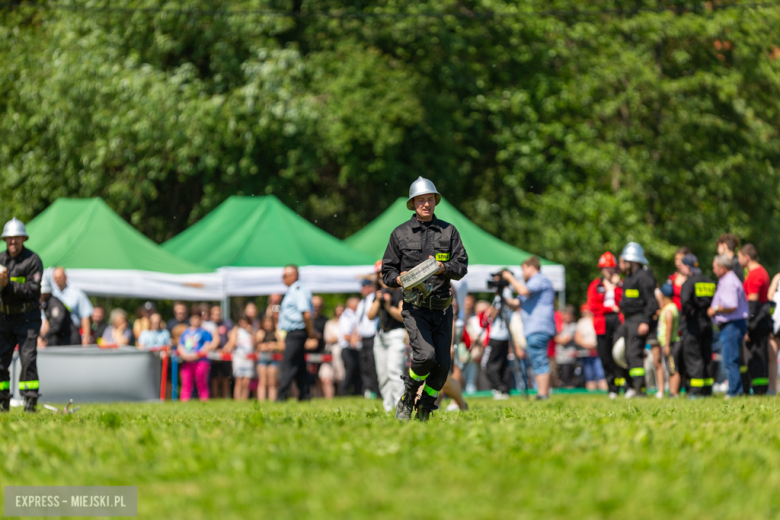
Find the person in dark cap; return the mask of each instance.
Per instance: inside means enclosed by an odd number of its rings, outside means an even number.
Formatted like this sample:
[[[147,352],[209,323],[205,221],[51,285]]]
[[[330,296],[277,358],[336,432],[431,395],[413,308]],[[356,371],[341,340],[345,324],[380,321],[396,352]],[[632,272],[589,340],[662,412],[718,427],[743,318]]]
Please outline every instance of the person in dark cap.
[[[712,394],[712,387],[714,380],[711,368],[713,330],[711,322],[707,312],[712,303],[717,287],[715,282],[702,273],[696,255],[688,254],[682,258],[682,273],[688,277],[680,292],[683,319],[681,321],[682,339],[682,362],[689,391],[692,396],[708,396]]]
[[[376,283],[370,279],[362,279],[361,284],[361,299],[356,310],[357,320],[357,332],[361,339],[360,358],[359,363],[361,380],[365,398],[372,399],[379,395],[379,387],[374,352],[374,344],[377,331],[377,319],[375,313],[372,318],[370,310],[375,300],[377,287]]]

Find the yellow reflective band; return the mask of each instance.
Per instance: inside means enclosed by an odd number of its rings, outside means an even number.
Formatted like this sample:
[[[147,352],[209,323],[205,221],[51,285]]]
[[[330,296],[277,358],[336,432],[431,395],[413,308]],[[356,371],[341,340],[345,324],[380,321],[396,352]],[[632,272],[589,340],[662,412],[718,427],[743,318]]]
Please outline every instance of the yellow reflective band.
[[[643,368],[632,368],[634,369],[630,369],[629,374],[631,377],[635,377],[644,376],[645,374],[645,369]]]
[[[422,376],[417,375],[410,367],[409,372],[411,378],[417,381],[423,381],[427,378],[429,374]]]
[[[435,258],[438,261],[444,262],[449,261],[450,257],[450,253],[437,253]]]
[[[638,289],[626,289],[624,293],[625,297],[630,298],[637,298],[639,297],[639,293]]]
[[[745,366],[740,366],[740,373],[746,373],[747,371],[747,367]]]
[[[430,395],[434,397],[438,397],[439,393],[439,391],[435,390],[426,384],[424,387],[424,391]]]
[[[752,385],[755,386],[763,386],[768,385],[769,379],[767,378],[756,378],[752,380]]]
[[[620,386],[625,385],[626,381],[625,378],[614,378],[614,383],[616,386]]]
[[[38,380],[35,380],[31,381],[20,381],[19,384],[19,390],[28,390],[39,389],[39,382]]]
[[[0,382],[0,390],[9,390],[10,388],[10,381],[4,381]]]
[[[691,379],[690,382],[690,386],[692,387],[699,388],[704,387],[704,379]]]
[[[704,381],[704,386],[712,386],[714,383],[714,379],[712,378],[705,378]]]
[[[695,291],[695,297],[710,297],[714,296],[716,288],[716,284],[712,283],[697,283],[694,285]]]
[[[26,277],[12,277],[8,280],[18,283],[25,283],[26,281]]]

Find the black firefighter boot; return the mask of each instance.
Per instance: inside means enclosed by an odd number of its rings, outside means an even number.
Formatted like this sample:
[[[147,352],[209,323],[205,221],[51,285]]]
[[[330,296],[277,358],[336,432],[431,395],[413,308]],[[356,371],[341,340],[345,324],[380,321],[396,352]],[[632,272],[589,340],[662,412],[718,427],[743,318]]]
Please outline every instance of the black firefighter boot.
[[[426,422],[430,419],[431,413],[439,408],[435,403],[436,397],[430,395],[424,392],[420,399],[417,406],[417,412],[415,419],[422,422]]]
[[[399,420],[406,421],[410,420],[416,404],[419,389],[423,383],[416,380],[407,375],[402,375],[401,378],[404,381],[405,389],[404,393],[397,404],[395,418]]]
[[[33,397],[26,397],[24,400],[24,410],[25,412],[34,413],[36,412],[37,398]]]
[[[0,412],[8,412],[10,409],[10,398],[6,398],[4,399],[0,399]]]
[[[406,421],[411,420],[411,416],[414,410],[416,397],[416,393],[407,388],[397,404],[395,416],[396,419]]]

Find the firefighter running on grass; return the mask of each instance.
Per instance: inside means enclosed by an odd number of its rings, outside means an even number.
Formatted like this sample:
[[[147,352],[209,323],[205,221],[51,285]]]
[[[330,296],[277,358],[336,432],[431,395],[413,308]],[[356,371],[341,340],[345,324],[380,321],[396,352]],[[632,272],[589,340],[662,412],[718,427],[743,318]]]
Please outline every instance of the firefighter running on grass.
[[[435,402],[447,378],[451,361],[450,352],[453,330],[452,294],[450,280],[458,280],[466,276],[468,259],[459,234],[453,225],[437,219],[433,211],[442,198],[430,180],[420,177],[411,186],[406,208],[414,212],[410,220],[400,225],[392,233],[382,263],[382,275],[384,283],[391,288],[401,287],[401,276],[432,256],[438,261],[439,270],[428,281],[432,286],[432,292],[427,298],[417,293],[417,289],[405,290],[402,314],[404,325],[408,333],[412,350],[412,360],[409,374],[402,376],[406,390],[396,406],[396,419],[409,420],[416,407],[418,420],[428,420],[431,412],[437,409]],[[418,401],[418,391],[421,386],[423,391]]]
[[[656,280],[646,258],[642,247],[638,243],[630,242],[624,248],[620,256],[620,267],[626,275],[623,285],[623,296],[619,306],[625,318],[625,355],[629,373],[626,398],[637,397],[646,397],[644,360],[647,337],[658,306],[655,294]]]
[[[0,409],[8,412],[10,403],[10,376],[9,371],[15,346],[19,346],[21,365],[21,375],[19,379],[19,391],[25,402],[25,412],[36,412],[39,385],[37,367],[37,344],[42,322],[40,310],[40,294],[43,271],[42,263],[38,255],[24,247],[23,243],[28,237],[24,224],[15,218],[5,224],[1,238],[7,243],[7,250],[0,253],[0,262],[6,269],[0,273]]]

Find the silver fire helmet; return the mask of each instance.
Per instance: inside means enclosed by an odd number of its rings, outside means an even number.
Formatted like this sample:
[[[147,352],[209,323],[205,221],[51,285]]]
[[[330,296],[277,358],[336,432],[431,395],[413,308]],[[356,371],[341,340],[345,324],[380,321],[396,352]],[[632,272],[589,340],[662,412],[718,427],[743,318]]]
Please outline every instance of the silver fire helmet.
[[[435,185],[431,181],[420,176],[420,177],[411,184],[409,194],[409,198],[407,202],[407,209],[414,211],[413,199],[417,196],[427,194],[435,194],[435,200],[436,204],[439,204],[441,200],[441,196],[436,189]]]
[[[14,217],[4,225],[3,232],[0,238],[15,237],[21,237],[28,238],[28,236],[24,223]]]
[[[623,260],[631,262],[636,262],[644,265],[648,265],[648,261],[646,257],[643,249],[641,245],[635,242],[629,242],[623,249],[620,256]]]

